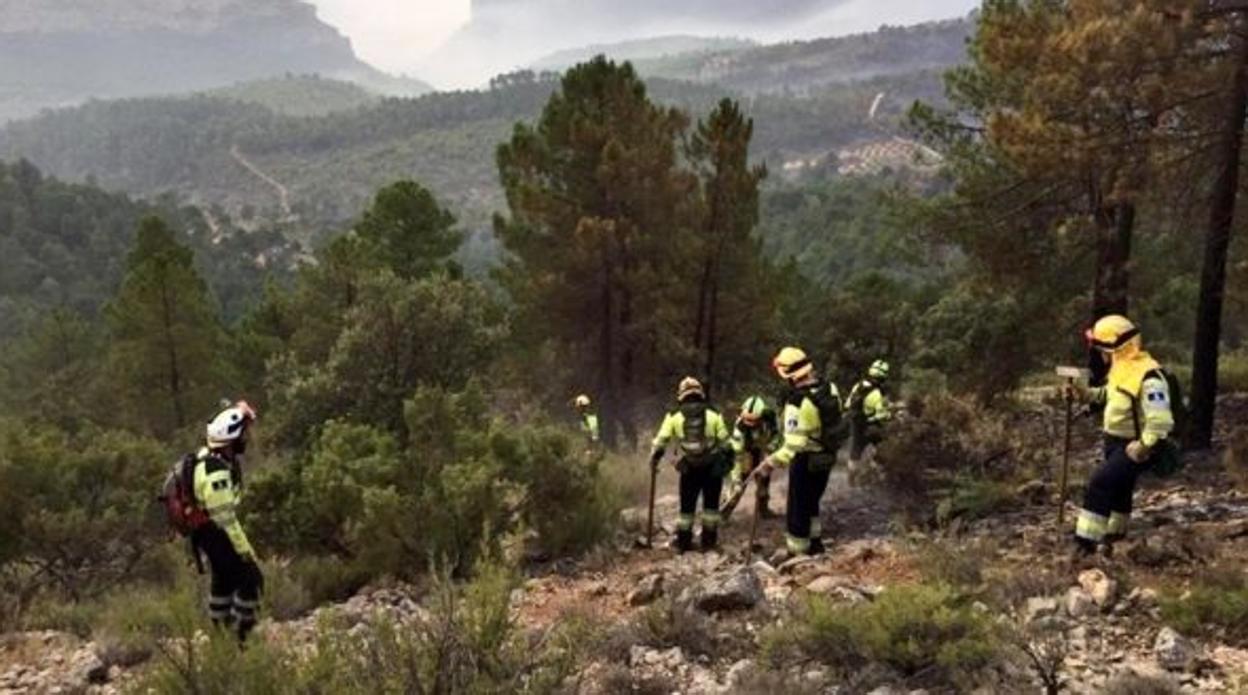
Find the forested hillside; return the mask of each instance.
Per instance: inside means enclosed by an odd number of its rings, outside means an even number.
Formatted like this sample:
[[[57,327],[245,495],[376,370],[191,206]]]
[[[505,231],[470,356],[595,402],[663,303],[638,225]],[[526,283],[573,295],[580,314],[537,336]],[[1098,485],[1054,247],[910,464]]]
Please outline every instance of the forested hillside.
[[[89,2],[9,0],[0,5],[0,121],[37,114],[41,109],[74,105],[87,100],[189,92],[226,86],[236,82],[275,77],[286,73],[315,74],[357,82],[389,94],[415,94],[426,90],[421,83],[391,78],[359,60],[345,37],[318,19],[312,6],[296,0],[229,0],[148,2],[120,1]]]
[[[210,91],[211,96],[261,105],[278,114],[297,117],[321,116],[341,111],[350,111],[361,107],[373,105],[382,98],[379,94],[355,83],[325,78],[315,75],[289,75],[240,83]]]
[[[218,204],[235,213],[248,209],[272,220],[282,217],[277,192],[238,161],[240,155],[287,188],[292,208],[311,229],[329,228],[355,216],[372,191],[394,178],[413,177],[426,182],[468,223],[482,229],[503,201],[493,171],[494,142],[506,135],[516,120],[532,120],[553,88],[548,78],[522,73],[498,79],[491,90],[428,95],[415,99],[389,99],[369,107],[312,118],[284,117],[255,103],[245,103],[208,96],[99,102],[10,125],[0,133],[0,157],[24,157],[59,177],[79,181],[91,176],[105,188],[147,196],[175,190],[195,203]],[[857,141],[879,138],[898,131],[904,110],[914,98],[939,99],[939,73],[926,72],[869,80],[818,91],[804,97],[772,95],[748,99],[744,105],[759,124],[752,151],[779,174],[787,161],[819,159]],[[724,92],[715,86],[650,80],[656,99],[684,108],[703,111]],[[887,94],[874,119],[868,117],[875,98],[881,91]]]
[[[832,85],[885,76],[944,69],[963,62],[968,39],[974,27],[969,20],[951,20],[908,27],[883,27],[879,31],[842,37],[718,51],[708,51],[637,61],[638,68],[644,75],[716,84],[747,94],[806,93]]]
[[[11,337],[28,328],[31,319],[55,306],[90,315],[98,311],[120,282],[125,258],[139,220],[148,215],[160,214],[176,229],[179,239],[199,254],[199,265],[227,316],[237,316],[261,294],[264,268],[280,277],[291,264],[298,249],[275,229],[242,235],[221,218],[178,204],[172,197],[143,203],[84,184],[68,184],[46,176],[28,162],[20,161],[10,165],[0,164],[0,291],[0,336]]]

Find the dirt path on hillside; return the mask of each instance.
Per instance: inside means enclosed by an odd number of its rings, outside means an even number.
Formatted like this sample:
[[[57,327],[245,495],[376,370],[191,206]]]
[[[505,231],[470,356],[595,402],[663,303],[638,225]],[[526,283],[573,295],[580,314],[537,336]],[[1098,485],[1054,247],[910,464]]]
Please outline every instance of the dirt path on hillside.
[[[255,176],[274,189],[278,199],[283,220],[293,217],[289,191],[286,186],[262,170],[248,159],[241,151],[236,143],[231,148],[230,153],[233,159]]]

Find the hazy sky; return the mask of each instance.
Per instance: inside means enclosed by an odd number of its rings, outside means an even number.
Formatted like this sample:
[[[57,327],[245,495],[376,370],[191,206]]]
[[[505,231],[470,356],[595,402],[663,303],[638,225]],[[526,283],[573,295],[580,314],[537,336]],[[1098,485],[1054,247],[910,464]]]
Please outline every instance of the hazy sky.
[[[322,19],[339,29],[351,38],[357,53],[366,61],[384,70],[395,72],[410,72],[419,61],[436,48],[469,18],[469,0],[308,0],[317,7]]]
[[[656,18],[658,25],[617,26],[604,22],[589,24],[568,20],[573,26],[559,26],[560,13],[551,14],[551,8],[572,0],[494,0],[492,5],[504,9],[494,19],[503,19],[507,29],[459,36],[448,51],[429,56],[469,20],[470,0],[307,0],[317,6],[321,18],[350,37],[360,58],[386,71],[415,75],[444,88],[481,86],[493,75],[530,64],[532,60],[555,51],[589,44],[668,33],[722,34],[744,36],[768,42],[789,39],[831,36],[873,30],[883,24],[909,24],[928,20],[963,16],[980,4],[978,0],[825,0],[830,10],[788,24],[713,26],[706,20],[680,24],[666,23],[661,12]]]

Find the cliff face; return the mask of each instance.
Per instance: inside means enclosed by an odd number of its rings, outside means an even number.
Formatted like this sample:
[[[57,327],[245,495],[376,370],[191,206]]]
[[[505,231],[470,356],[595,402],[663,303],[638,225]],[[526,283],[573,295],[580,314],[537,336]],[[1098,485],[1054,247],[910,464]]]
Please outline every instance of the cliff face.
[[[289,73],[313,73],[377,85],[387,77],[359,60],[347,38],[318,19],[313,7],[298,0],[91,0],[6,0],[0,6],[0,120],[33,114],[43,108],[74,104],[90,98],[113,98],[194,91]]]

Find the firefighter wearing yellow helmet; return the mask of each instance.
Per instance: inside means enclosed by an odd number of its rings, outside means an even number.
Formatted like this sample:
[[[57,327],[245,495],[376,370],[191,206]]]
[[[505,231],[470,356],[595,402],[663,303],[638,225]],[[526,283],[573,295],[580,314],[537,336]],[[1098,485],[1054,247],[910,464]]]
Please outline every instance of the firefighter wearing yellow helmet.
[[[831,471],[844,436],[840,400],[833,387],[818,376],[808,355],[798,347],[786,347],[773,359],[773,368],[787,386],[781,417],[782,441],[778,449],[764,460],[755,472],[757,478],[767,477],[774,466],[789,466],[789,487],[786,512],[786,548],[790,556],[823,553],[820,501],[827,487]]]
[[[696,378],[687,377],[679,383],[677,391],[678,406],[666,415],[653,442],[651,466],[657,468],[671,442],[676,442],[679,454],[676,467],[680,475],[679,484],[680,507],[675,545],[676,551],[682,553],[692,549],[698,499],[702,500],[700,545],[703,550],[712,550],[718,546],[719,508],[724,477],[731,462],[731,451],[727,427],[720,413],[708,403],[703,385]]]
[[[1102,430],[1105,438],[1105,460],[1088,482],[1083,505],[1076,523],[1076,539],[1081,554],[1091,554],[1101,544],[1109,545],[1125,536],[1132,507],[1132,498],[1139,474],[1155,462],[1160,452],[1171,445],[1168,439],[1175,427],[1169,379],[1159,363],[1143,349],[1139,330],[1127,317],[1111,315],[1098,320],[1086,336],[1090,344],[1109,365],[1106,385],[1088,390],[1085,395],[1090,401],[1104,406]]]

